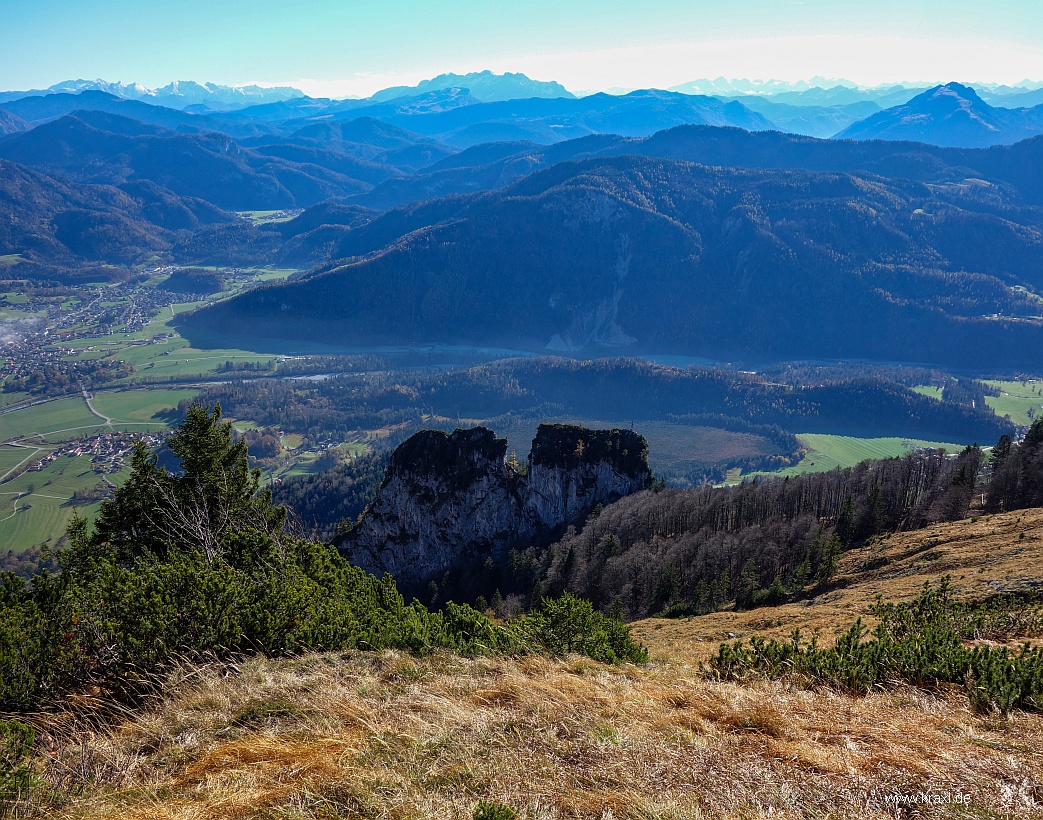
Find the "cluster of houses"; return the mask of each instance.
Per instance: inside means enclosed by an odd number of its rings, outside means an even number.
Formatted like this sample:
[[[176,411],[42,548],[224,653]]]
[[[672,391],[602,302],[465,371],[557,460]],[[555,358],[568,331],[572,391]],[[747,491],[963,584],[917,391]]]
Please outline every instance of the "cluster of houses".
[[[53,450],[29,467],[27,471],[41,471],[50,463],[63,457],[72,458],[86,455],[90,456],[93,472],[104,475],[119,472],[125,464],[126,457],[137,439],[141,439],[147,448],[154,450],[163,442],[170,431],[150,433],[117,432],[113,431],[66,443]]]
[[[56,347],[51,348],[38,346],[28,339],[17,339],[11,338],[0,340],[4,356],[0,361],[0,377],[22,378],[31,376],[48,364],[60,365],[66,356],[77,351]]]

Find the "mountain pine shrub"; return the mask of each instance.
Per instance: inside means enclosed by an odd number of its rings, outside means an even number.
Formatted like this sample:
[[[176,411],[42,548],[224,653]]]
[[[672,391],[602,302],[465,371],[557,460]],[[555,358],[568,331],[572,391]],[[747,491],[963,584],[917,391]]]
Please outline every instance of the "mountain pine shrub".
[[[624,623],[595,609],[591,602],[566,592],[559,599],[545,598],[534,612],[527,616],[523,616],[510,623],[521,637],[522,642],[557,656],[573,653],[586,655],[597,660],[611,663],[622,662],[645,663],[648,658],[647,649],[633,639]]]
[[[900,681],[929,689],[952,685],[963,685],[974,708],[1007,713],[1013,709],[1043,710],[1043,648],[1025,643],[1017,650],[974,643],[983,640],[1005,640],[1043,635],[1040,603],[1007,597],[980,606],[955,601],[948,578],[944,578],[935,588],[926,583],[919,597],[908,603],[879,603],[871,610],[881,621],[870,633],[860,619],[829,648],[821,648],[814,637],[806,643],[797,630],[788,642],[752,637],[747,645],[742,641],[722,645],[708,666],[711,674],[723,679],[741,679],[755,674],[775,678],[790,677],[860,695]]]
[[[32,727],[16,720],[0,720],[0,809],[16,801],[28,793],[32,778],[30,757],[35,743],[35,732]]]

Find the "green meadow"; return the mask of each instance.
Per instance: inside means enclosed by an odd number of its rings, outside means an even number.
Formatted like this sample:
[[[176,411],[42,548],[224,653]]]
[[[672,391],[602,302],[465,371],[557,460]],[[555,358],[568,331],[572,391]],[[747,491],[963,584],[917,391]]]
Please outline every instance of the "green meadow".
[[[189,400],[198,395],[199,390],[187,389],[136,389],[124,391],[96,393],[92,401],[94,407],[101,413],[113,419],[113,423],[122,422],[154,425],[154,429],[161,429],[167,426],[166,421],[157,415],[178,405],[183,400]]]
[[[0,408],[17,404],[30,398],[29,393],[18,391],[14,391],[10,392],[0,392]]]
[[[191,389],[136,389],[116,392],[99,392],[91,399],[98,412],[113,419],[110,427],[90,411],[82,397],[53,400],[29,408],[0,415],[0,436],[4,439],[35,437],[25,446],[0,445],[0,544],[19,552],[31,546],[56,542],[75,514],[90,518],[97,513],[98,504],[74,507],[70,501],[76,491],[89,489],[108,482],[121,483],[125,478],[125,472],[104,476],[94,472],[89,455],[73,456],[61,455],[38,471],[24,470],[55,448],[78,438],[108,431],[153,432],[167,428],[167,420],[157,415],[199,392]]]
[[[875,460],[902,456],[919,448],[944,449],[950,453],[960,452],[966,445],[954,443],[895,437],[873,438],[859,438],[826,434],[806,433],[798,435],[798,439],[808,448],[808,452],[799,464],[770,475],[784,476],[827,471],[840,467],[850,467],[869,459]]]
[[[0,445],[0,480],[21,465],[33,458],[44,455],[50,448],[38,448],[27,446]]]
[[[22,438],[38,434],[50,434],[60,431],[67,433],[67,439],[81,435],[84,430],[97,427],[101,421],[98,417],[91,413],[82,397],[71,397],[47,402],[28,408],[7,413],[0,415],[0,440]]]
[[[988,383],[996,387],[1001,391],[1001,395],[996,397],[986,397],[986,403],[999,416],[1009,416],[1014,423],[1020,425],[1028,425],[1043,412],[1043,380],[1029,380],[1024,382],[1016,381],[989,381]]]
[[[913,391],[940,401],[942,398],[942,388],[925,385],[924,385],[911,388]]]
[[[70,501],[75,491],[88,489],[102,483],[104,479],[92,471],[89,455],[74,457],[61,456],[40,471],[25,472],[12,480],[0,484],[0,544],[19,552],[31,546],[47,544],[54,545],[76,514],[92,520],[101,505],[73,506]],[[118,484],[122,477],[116,475],[109,477]]]

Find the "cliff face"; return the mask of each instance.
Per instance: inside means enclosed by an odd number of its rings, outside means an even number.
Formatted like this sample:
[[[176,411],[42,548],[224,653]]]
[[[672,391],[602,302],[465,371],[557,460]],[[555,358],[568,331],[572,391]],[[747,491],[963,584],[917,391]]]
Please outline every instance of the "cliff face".
[[[643,489],[651,482],[645,438],[629,430],[590,430],[575,426],[541,424],[533,443],[526,474],[515,470],[505,462],[507,442],[483,427],[453,432],[421,431],[402,444],[394,453],[379,492],[358,525],[337,544],[353,564],[376,574],[390,572],[398,581],[417,583],[442,574],[463,560],[497,556],[512,547],[543,539],[559,528],[573,522],[595,506]]]

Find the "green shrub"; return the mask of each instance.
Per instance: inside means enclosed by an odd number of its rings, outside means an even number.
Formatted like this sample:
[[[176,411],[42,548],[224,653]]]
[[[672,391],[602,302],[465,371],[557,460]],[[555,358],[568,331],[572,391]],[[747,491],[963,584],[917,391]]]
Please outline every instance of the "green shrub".
[[[877,604],[871,611],[881,619],[870,638],[860,619],[827,650],[819,647],[815,638],[805,644],[797,630],[788,642],[751,637],[748,647],[743,641],[722,645],[710,664],[711,673],[723,679],[739,679],[753,674],[771,677],[796,677],[814,685],[828,685],[857,695],[901,681],[930,689],[948,684],[964,685],[973,707],[984,710],[995,709],[1005,713],[1013,709],[1043,710],[1043,649],[1025,643],[1018,651],[969,643],[977,640],[1025,637],[1043,632],[1039,604],[1007,597],[982,606],[955,602],[947,577],[935,588],[926,583],[920,596],[906,604]]]
[[[0,721],[0,808],[19,799],[27,794],[31,783],[30,757],[35,743],[35,732],[31,727],[16,720]]]
[[[625,624],[596,610],[590,602],[566,592],[559,599],[544,598],[536,611],[513,622],[523,640],[553,655],[579,653],[604,662],[647,662],[648,656],[647,649],[633,639]]]
[[[474,820],[515,820],[518,814],[511,808],[502,804],[480,800],[475,809],[473,816]]]

